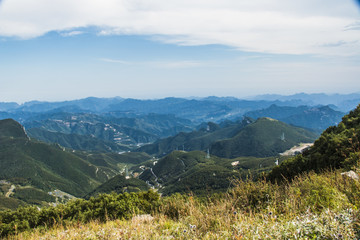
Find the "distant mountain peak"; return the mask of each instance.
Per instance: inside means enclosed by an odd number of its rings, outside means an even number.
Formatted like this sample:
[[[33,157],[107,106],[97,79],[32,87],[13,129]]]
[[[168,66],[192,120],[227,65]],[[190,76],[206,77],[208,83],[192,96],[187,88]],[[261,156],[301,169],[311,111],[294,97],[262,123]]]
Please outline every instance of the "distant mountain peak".
[[[273,118],[267,117],[266,117],[264,118],[263,119],[271,121],[279,121]],[[260,119],[261,119],[261,118],[260,117]]]

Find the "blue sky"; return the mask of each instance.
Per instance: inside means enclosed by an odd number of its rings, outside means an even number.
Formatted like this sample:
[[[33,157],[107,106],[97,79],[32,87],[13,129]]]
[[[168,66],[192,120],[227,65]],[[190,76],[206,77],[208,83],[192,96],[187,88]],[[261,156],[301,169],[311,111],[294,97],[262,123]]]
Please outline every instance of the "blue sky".
[[[184,97],[213,95],[243,97],[267,93],[291,94],[300,92],[351,93],[360,91],[360,9],[354,0],[305,0],[296,2],[285,0],[205,0],[117,0],[61,0],[1,0],[0,5],[0,101],[11,101],[22,102],[32,100],[58,101],[83,98],[88,96],[107,97],[160,98],[170,96]]]

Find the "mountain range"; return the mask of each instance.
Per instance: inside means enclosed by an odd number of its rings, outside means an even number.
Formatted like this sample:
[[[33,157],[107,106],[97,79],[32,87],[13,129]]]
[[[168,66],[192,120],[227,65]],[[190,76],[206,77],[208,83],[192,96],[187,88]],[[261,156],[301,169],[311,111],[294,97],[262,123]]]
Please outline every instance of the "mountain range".
[[[298,93],[296,94],[286,96],[277,94],[271,94],[259,95],[248,99],[255,100],[278,101],[282,101],[297,100],[303,103],[302,105],[314,106],[319,105],[331,105],[335,106],[339,110],[343,112],[347,112],[355,108],[359,104],[360,100],[360,93],[344,94],[332,94],[316,93],[312,94],[302,93]]]
[[[326,166],[337,167],[345,167],[357,159],[354,148],[358,148],[358,109],[343,117],[347,108],[355,103],[358,95],[334,96],[336,101],[324,96],[314,95],[314,102],[306,101],[310,95],[301,94],[287,98],[280,98],[271,96],[270,100],[244,100],[228,97],[221,98],[215,97],[186,99],[182,98],[170,98],[155,100],[144,100],[113,98],[105,99],[93,98],[53,103],[36,101],[22,104],[10,103],[0,103],[0,139],[0,209],[8,209],[27,204],[35,204],[39,206],[65,201],[73,197],[91,197],[103,192],[130,192],[156,188],[163,194],[168,195],[177,192],[193,192],[200,195],[209,192],[224,191],[232,185],[232,179],[246,178],[250,171],[255,176],[265,171],[270,171],[276,164],[282,163],[270,173],[269,178],[276,179],[283,174],[290,177],[299,172],[304,171],[322,169]],[[311,143],[315,141],[314,146],[294,158],[280,154],[301,143]],[[328,152],[326,148],[340,143],[338,151]],[[323,106],[315,103],[316,98],[322,99]],[[325,128],[319,139],[314,141]],[[342,161],[337,160],[345,155]]]
[[[274,104],[281,106],[290,106],[294,107],[304,105],[310,106],[325,105],[331,105],[335,110],[347,112],[355,108],[360,100],[360,94],[338,94],[334,95],[320,94],[306,94],[302,93],[289,96],[275,95],[263,95],[248,99],[248,100],[231,97],[218,97],[194,98],[169,98],[150,100],[126,99],[118,97],[112,98],[97,98],[93,97],[77,100],[58,102],[50,102],[32,101],[21,104],[13,103],[0,103],[0,115],[3,118],[12,118],[22,123],[22,121],[32,117],[35,113],[54,112],[87,113],[98,113],[96,114],[106,113],[138,114],[142,115],[150,113],[165,114],[173,114],[180,118],[191,119],[191,121],[198,123],[211,121],[216,122],[222,121],[228,119],[232,120],[237,117],[241,116],[245,113],[251,111],[266,108]]]
[[[299,94],[292,96],[264,96],[264,99],[244,100],[231,97],[177,98],[169,98],[150,100],[126,99],[118,97],[114,98],[96,98],[92,97],[78,100],[59,102],[46,102],[34,101],[21,104],[13,103],[0,103],[0,119],[11,118],[21,123],[28,131],[30,137],[49,143],[57,143],[64,147],[85,151],[118,152],[129,151],[145,144],[153,143],[162,139],[175,136],[173,143],[170,147],[159,147],[156,151],[145,150],[154,154],[168,153],[172,150],[186,148],[185,145],[194,146],[202,141],[201,146],[192,147],[187,150],[203,150],[209,147],[209,143],[233,136],[227,132],[223,137],[217,133],[204,138],[193,140],[202,134],[194,132],[210,122],[223,126],[230,122],[240,122],[246,115],[256,120],[260,117],[270,117],[295,126],[299,126],[320,133],[329,126],[337,124],[345,113],[336,110],[346,101],[353,101],[360,94],[344,95],[336,95],[336,102],[326,95],[309,94]],[[335,103],[328,106],[314,105],[315,101],[309,103],[308,99],[312,96],[323,103]],[[187,136],[188,132],[192,132],[193,136]],[[310,103],[309,107],[303,104]],[[196,144],[192,141],[200,141]],[[180,143],[185,141],[190,143]]]
[[[262,117],[268,117],[279,120],[292,125],[314,130],[320,133],[328,127],[334,125],[338,124],[341,120],[345,113],[335,110],[328,106],[318,106],[314,107],[304,106],[293,107],[289,106],[278,106],[274,104],[267,108],[258,110],[252,111],[245,113],[246,116],[256,119]]]

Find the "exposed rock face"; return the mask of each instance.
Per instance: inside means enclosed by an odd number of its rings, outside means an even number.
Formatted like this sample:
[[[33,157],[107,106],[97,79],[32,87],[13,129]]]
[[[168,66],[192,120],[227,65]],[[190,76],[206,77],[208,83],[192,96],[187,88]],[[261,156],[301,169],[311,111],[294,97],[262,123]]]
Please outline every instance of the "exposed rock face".
[[[353,179],[358,181],[359,179],[359,175],[353,171],[351,169],[350,171],[341,173],[342,176],[346,176]]]

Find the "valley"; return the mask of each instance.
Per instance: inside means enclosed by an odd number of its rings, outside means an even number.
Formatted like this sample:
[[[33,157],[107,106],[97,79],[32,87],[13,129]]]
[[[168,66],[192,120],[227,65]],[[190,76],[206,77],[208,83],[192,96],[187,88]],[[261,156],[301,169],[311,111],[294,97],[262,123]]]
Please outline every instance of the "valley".
[[[27,118],[22,120],[22,124],[13,119],[0,119],[0,210],[15,210],[35,206],[38,213],[32,212],[32,216],[39,214],[46,215],[53,211],[61,211],[60,219],[69,217],[83,221],[85,215],[93,219],[102,219],[109,214],[114,217],[122,215],[129,217],[129,210],[118,212],[112,212],[112,204],[121,204],[128,198],[127,205],[119,205],[119,208],[133,206],[147,213],[160,214],[171,216],[173,210],[166,210],[189,196],[200,204],[208,204],[209,210],[213,201],[220,205],[224,204],[228,201],[242,202],[241,211],[246,210],[245,206],[257,209],[263,205],[273,208],[281,208],[274,203],[268,202],[270,197],[283,202],[289,200],[274,196],[284,190],[282,180],[293,179],[304,185],[306,180],[301,180],[301,174],[308,171],[316,184],[317,178],[330,178],[326,175],[317,175],[313,171],[320,173],[330,168],[339,168],[350,169],[358,162],[359,139],[357,133],[359,126],[359,106],[339,120],[340,113],[328,107],[279,107],[273,104],[268,107],[251,111],[236,119],[225,118],[220,121],[209,121],[198,124],[190,119],[180,118],[176,115],[166,115],[162,113],[115,113],[63,112],[63,107],[61,112],[42,113],[37,106],[35,115],[26,113]],[[303,191],[291,186],[306,199],[312,199],[307,186]],[[357,194],[352,192],[346,192],[350,204],[357,204]],[[288,119],[297,119],[301,126],[306,118],[310,121],[308,128],[297,126]],[[78,210],[78,207],[97,203],[86,210]],[[145,201],[161,201],[149,203],[151,207],[143,209]],[[275,191],[271,193],[260,184],[273,184],[267,186]],[[319,135],[319,129],[333,123],[324,131]],[[311,205],[314,210],[322,209],[322,205]],[[6,221],[2,214],[14,214],[0,211],[0,218]],[[216,109],[208,108],[210,117]],[[194,211],[202,211],[198,207],[193,206]],[[1,233],[12,232],[11,227]],[[108,198],[113,198],[112,203],[106,203]],[[289,210],[284,210],[287,215],[290,219]],[[64,215],[63,211],[65,206],[68,212]],[[106,204],[102,207],[95,209],[100,204]],[[324,186],[329,183],[322,182],[320,186]],[[177,212],[179,216],[187,213]],[[40,217],[46,221],[49,217]],[[149,196],[142,200],[136,199]],[[243,196],[234,198],[238,194]]]
[[[150,1],[113,0],[89,1],[0,0],[0,240],[125,240],[129,239],[163,240],[167,239],[192,240],[258,240],[262,239],[337,240],[360,239],[360,92],[359,87],[360,61],[360,0],[346,1],[227,0],[223,1],[162,0]]]
[[[0,104],[3,111],[0,116],[12,117],[16,120],[5,119],[0,121],[1,149],[0,153],[2,169],[0,176],[2,181],[8,182],[8,187],[3,190],[3,196],[14,202],[11,208],[30,203],[45,206],[49,203],[65,202],[74,197],[90,197],[100,193],[144,191],[151,188],[168,195],[178,192],[182,193],[191,192],[201,195],[207,192],[223,192],[233,185],[231,179],[246,178],[250,171],[254,179],[310,145],[317,137],[320,130],[340,122],[342,113],[327,106],[305,106],[303,100],[288,99],[283,102],[276,100],[267,101],[261,100],[250,101],[233,98],[210,97],[194,100],[171,98],[156,100],[142,100],[115,98],[109,99],[91,98],[66,102],[30,102],[22,105],[10,104]],[[36,197],[31,191],[38,193]],[[58,196],[57,192],[64,192]]]

